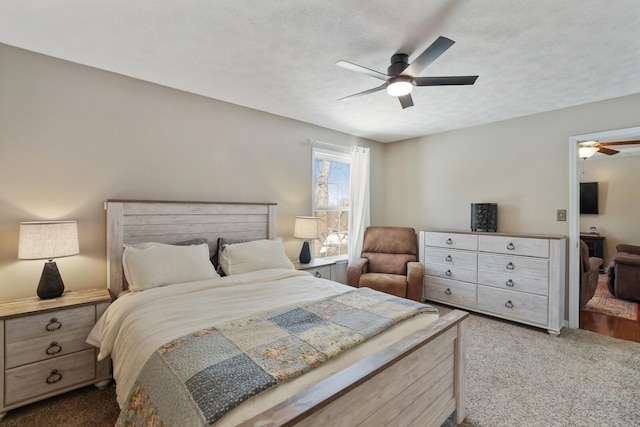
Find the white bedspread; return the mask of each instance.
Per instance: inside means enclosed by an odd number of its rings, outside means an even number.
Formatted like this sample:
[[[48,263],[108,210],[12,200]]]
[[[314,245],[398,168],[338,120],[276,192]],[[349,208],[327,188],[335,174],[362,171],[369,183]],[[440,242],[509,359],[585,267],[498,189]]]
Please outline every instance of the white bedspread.
[[[248,316],[254,313],[272,310],[345,292],[354,288],[331,281],[316,278],[307,272],[288,269],[271,269],[203,281],[172,285],[126,294],[114,301],[97,323],[87,338],[87,342],[100,348],[99,359],[112,355],[118,404],[122,406],[141,369],[150,355],[163,344],[197,330],[231,320]]]

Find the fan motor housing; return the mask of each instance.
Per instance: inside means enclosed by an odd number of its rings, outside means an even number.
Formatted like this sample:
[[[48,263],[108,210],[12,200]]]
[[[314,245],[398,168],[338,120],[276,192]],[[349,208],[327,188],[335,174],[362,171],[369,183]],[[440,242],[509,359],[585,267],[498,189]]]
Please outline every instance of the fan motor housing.
[[[391,64],[386,71],[389,76],[397,76],[408,67],[408,55],[403,53],[398,53],[391,56]]]

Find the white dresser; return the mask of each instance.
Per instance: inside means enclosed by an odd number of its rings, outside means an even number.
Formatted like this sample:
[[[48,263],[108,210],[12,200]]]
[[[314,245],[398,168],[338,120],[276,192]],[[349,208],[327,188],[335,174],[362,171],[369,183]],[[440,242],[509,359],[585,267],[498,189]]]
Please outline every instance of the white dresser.
[[[552,334],[559,334],[564,323],[566,238],[562,236],[556,236],[492,233],[480,233],[437,230],[419,231],[420,249],[420,260],[425,267],[423,298],[546,329]]]

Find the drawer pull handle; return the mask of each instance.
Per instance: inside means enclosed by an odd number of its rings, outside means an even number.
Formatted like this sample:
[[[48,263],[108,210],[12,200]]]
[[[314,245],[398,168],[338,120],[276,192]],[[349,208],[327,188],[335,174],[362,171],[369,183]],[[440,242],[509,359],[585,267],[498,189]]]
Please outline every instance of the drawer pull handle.
[[[61,328],[62,326],[62,324],[56,319],[58,318],[51,318],[49,324],[46,325],[45,328],[48,331],[55,331]]]
[[[62,351],[62,347],[56,342],[54,341],[52,342],[51,342],[49,346],[45,351],[46,354],[49,355],[54,355],[61,352]]]
[[[507,246],[507,248],[506,246],[507,250],[515,250],[515,246],[514,244],[510,242]]]
[[[451,270],[447,270],[445,273],[446,276],[451,277],[452,275],[452,274]]]
[[[446,261],[451,262],[452,260],[452,259],[451,255],[447,255],[447,257],[445,259]]]
[[[514,306],[514,305],[511,300],[510,300],[505,303],[505,307],[509,308],[513,308]]]
[[[318,271],[315,272],[315,277],[320,278],[322,277],[322,274]]]
[[[55,369],[50,372],[50,376],[46,379],[47,384],[53,384],[59,382],[62,378],[62,374],[57,371]]]
[[[514,264],[511,262],[510,262],[506,265],[506,269],[510,270],[514,270],[515,268]]]
[[[447,295],[451,295],[452,293],[450,289],[451,288],[447,288],[445,291],[446,296]]]
[[[453,243],[451,238],[448,238],[445,243],[448,245],[452,245]]]
[[[515,285],[515,284],[512,279],[510,279],[506,282],[506,286],[510,287],[514,287]]]

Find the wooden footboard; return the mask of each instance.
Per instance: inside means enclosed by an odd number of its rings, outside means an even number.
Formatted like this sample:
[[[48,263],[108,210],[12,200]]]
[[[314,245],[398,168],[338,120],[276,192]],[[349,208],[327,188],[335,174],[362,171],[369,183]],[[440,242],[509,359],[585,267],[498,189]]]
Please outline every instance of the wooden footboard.
[[[419,331],[400,342],[395,347],[382,350],[341,371],[300,393],[245,422],[242,426],[352,426],[360,425],[373,426],[439,426],[455,411],[455,423],[461,423],[465,415],[464,409],[466,364],[466,325],[468,313],[456,310],[440,318],[427,329]]]

